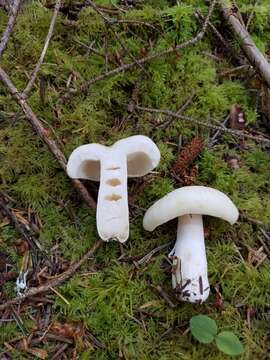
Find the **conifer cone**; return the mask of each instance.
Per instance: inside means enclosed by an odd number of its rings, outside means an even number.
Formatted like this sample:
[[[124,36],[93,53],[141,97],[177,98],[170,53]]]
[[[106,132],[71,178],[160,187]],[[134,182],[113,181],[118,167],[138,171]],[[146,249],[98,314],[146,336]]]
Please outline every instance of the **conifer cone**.
[[[194,161],[202,151],[204,147],[204,144],[203,140],[197,137],[194,137],[178,154],[177,159],[173,165],[172,168],[173,173],[179,177],[184,180],[187,176],[189,167]]]

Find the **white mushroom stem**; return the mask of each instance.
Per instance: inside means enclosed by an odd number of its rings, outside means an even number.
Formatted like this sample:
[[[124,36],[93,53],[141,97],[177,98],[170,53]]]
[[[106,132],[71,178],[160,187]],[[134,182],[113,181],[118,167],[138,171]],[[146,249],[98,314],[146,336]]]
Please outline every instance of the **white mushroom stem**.
[[[202,217],[201,215],[185,215],[179,217],[178,220],[177,239],[174,248],[169,255],[173,260],[172,283],[173,287],[179,292],[181,300],[188,301],[193,303],[205,301],[209,294],[209,286],[207,270],[207,262],[204,238],[204,233]]]
[[[113,239],[123,242],[127,240],[129,233],[129,214],[127,188],[127,157],[125,153],[114,148],[110,148],[105,154],[100,163],[100,185],[97,206],[97,225],[98,231],[102,239],[106,241]]]

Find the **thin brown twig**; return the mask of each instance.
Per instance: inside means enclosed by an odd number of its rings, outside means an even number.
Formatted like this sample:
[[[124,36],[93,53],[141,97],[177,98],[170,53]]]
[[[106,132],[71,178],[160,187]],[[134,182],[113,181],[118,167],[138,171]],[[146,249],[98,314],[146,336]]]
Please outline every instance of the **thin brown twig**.
[[[261,136],[257,136],[251,135],[239,130],[234,130],[230,129],[220,126],[207,123],[204,122],[193,118],[182,115],[180,115],[172,111],[164,109],[160,109],[144,107],[136,105],[135,104],[135,109],[142,111],[153,113],[159,113],[192,123],[215,130],[219,130],[233,135],[242,137],[256,141],[261,143],[265,143],[270,145],[270,139]]]
[[[118,24],[132,24],[140,26],[141,25],[149,27],[156,31],[160,32],[160,30],[158,28],[151,24],[143,21],[133,20],[117,19],[113,20],[113,23]]]
[[[0,305],[0,312],[12,305],[21,303],[28,298],[39,294],[47,292],[52,291],[51,289],[60,285],[66,281],[73,276],[78,269],[96,252],[98,248],[102,245],[103,241],[99,239],[94,244],[88,252],[84,254],[80,260],[72,264],[68,269],[68,270],[53,279],[49,281],[45,284],[35,288],[31,288],[23,295],[10,300],[5,302],[5,303]]]
[[[137,65],[141,65],[151,61],[157,58],[165,56],[187,47],[195,44],[201,40],[204,36],[215,6],[217,1],[218,0],[213,0],[209,8],[208,14],[205,19],[205,21],[200,32],[198,32],[196,36],[182,43],[156,53],[137,60],[138,61],[123,65],[98,76],[83,83],[76,89],[70,89],[65,93],[63,94],[62,99],[66,100],[76,95],[87,91],[91,85],[103,80],[108,77],[119,74],[120,73],[129,70],[133,68]]]
[[[0,59],[7,45],[9,38],[11,34],[16,21],[17,16],[20,8],[21,0],[14,0],[13,6],[11,6],[10,10],[10,14],[6,28],[1,38],[0,43]]]
[[[17,89],[11,81],[6,72],[0,67],[0,80],[21,108],[24,113],[26,118],[42,141],[47,145],[49,149],[65,172],[66,172],[66,159],[64,155],[58,147],[55,141],[51,138],[49,134],[26,101],[18,91]],[[94,209],[96,208],[96,204],[94,200],[89,193],[83,184],[78,179],[73,179],[72,182],[74,186],[80,194],[84,200],[90,207]]]
[[[61,5],[61,0],[58,0],[55,5],[54,11],[49,28],[47,35],[42,52],[33,72],[32,73],[28,83],[25,88],[25,89],[22,94],[23,98],[27,98],[35,82],[37,75],[44,60],[50,41],[52,37],[56,21]]]

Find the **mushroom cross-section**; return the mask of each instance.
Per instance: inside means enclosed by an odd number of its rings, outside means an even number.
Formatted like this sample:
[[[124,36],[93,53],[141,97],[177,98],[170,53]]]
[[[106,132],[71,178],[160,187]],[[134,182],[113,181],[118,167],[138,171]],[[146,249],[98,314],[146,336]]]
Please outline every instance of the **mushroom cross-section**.
[[[143,220],[143,225],[146,230],[152,231],[158,226],[177,217],[178,219],[177,239],[173,249],[169,255],[173,262],[172,279],[172,285],[180,294],[180,298],[185,301],[194,302],[202,302],[206,300],[209,294],[209,286],[207,270],[207,262],[204,239],[204,232],[202,219],[202,215],[208,215],[217,217],[225,220],[232,224],[237,221],[239,214],[237,209],[228,196],[217,190],[202,186],[186,186],[171,192],[159,200],[148,209]]]
[[[142,135],[136,135],[118,141],[110,147],[95,143],[80,146],[73,151],[69,158],[67,166],[67,172],[70,177],[76,179],[89,179],[95,181],[100,181],[100,185],[97,203],[97,227],[99,235],[104,241],[117,240],[121,242],[125,242],[129,235],[129,217],[127,187],[127,177],[135,177],[144,176],[158,165],[160,158],[160,154],[159,150],[153,141],[147,137]]]

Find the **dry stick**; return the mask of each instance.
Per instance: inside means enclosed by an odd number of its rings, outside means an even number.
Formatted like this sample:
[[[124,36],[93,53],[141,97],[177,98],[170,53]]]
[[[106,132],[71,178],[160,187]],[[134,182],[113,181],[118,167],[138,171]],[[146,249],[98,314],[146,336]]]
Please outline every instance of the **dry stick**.
[[[205,123],[202,121],[193,118],[178,114],[169,110],[164,109],[149,108],[135,105],[135,109],[142,111],[153,113],[159,113],[192,123],[215,130],[219,130],[233,135],[242,137],[256,141],[261,143],[265,143],[269,145],[270,145],[270,139],[260,136],[256,136],[244,133],[243,131],[237,130],[228,129],[221,126]]]
[[[44,60],[50,41],[52,37],[57,17],[61,4],[61,0],[58,0],[55,6],[54,11],[49,28],[42,52],[33,72],[31,75],[30,79],[25,89],[22,94],[23,98],[27,98],[35,82],[37,75]]]
[[[98,248],[102,245],[103,241],[99,239],[94,244],[90,250],[85,254],[82,257],[79,261],[71,265],[68,270],[53,279],[49,281],[45,284],[35,288],[31,288],[23,295],[10,300],[5,302],[4,304],[0,305],[0,311],[5,309],[12,305],[21,303],[28,298],[42,293],[52,291],[52,288],[56,287],[60,285],[73,276],[78,269],[95,253]]]
[[[226,19],[232,28],[234,35],[240,39],[240,45],[247,58],[251,64],[255,67],[270,89],[270,65],[267,60],[257,47],[246,30],[231,9],[222,3],[220,4],[223,17]]]
[[[13,6],[11,6],[10,14],[8,22],[5,30],[1,38],[0,43],[0,59],[5,49],[12,31],[15,24],[16,19],[19,11],[21,0],[14,0]]]
[[[217,1],[218,0],[213,0],[209,8],[209,12],[205,19],[205,21],[201,30],[195,37],[175,46],[169,48],[152,55],[147,56],[143,58],[128,64],[125,64],[119,67],[109,71],[83,83],[76,89],[69,89],[62,97],[63,100],[66,100],[77,94],[87,91],[90,86],[99,81],[103,80],[108,77],[112,76],[131,69],[137,65],[141,65],[145,63],[149,62],[157,58],[170,54],[187,47],[195,44],[201,40],[204,36],[206,32],[207,27]]]
[[[66,173],[66,159],[64,155],[58,147],[55,141],[49,137],[48,131],[44,128],[42,124],[30,107],[27,102],[18,91],[4,70],[0,66],[0,80],[20,106],[24,113],[27,119],[37,134],[48,147]],[[74,186],[80,194],[84,200],[90,207],[94,209],[96,208],[96,204],[94,200],[88,192],[84,185],[78,180],[71,180]]]

